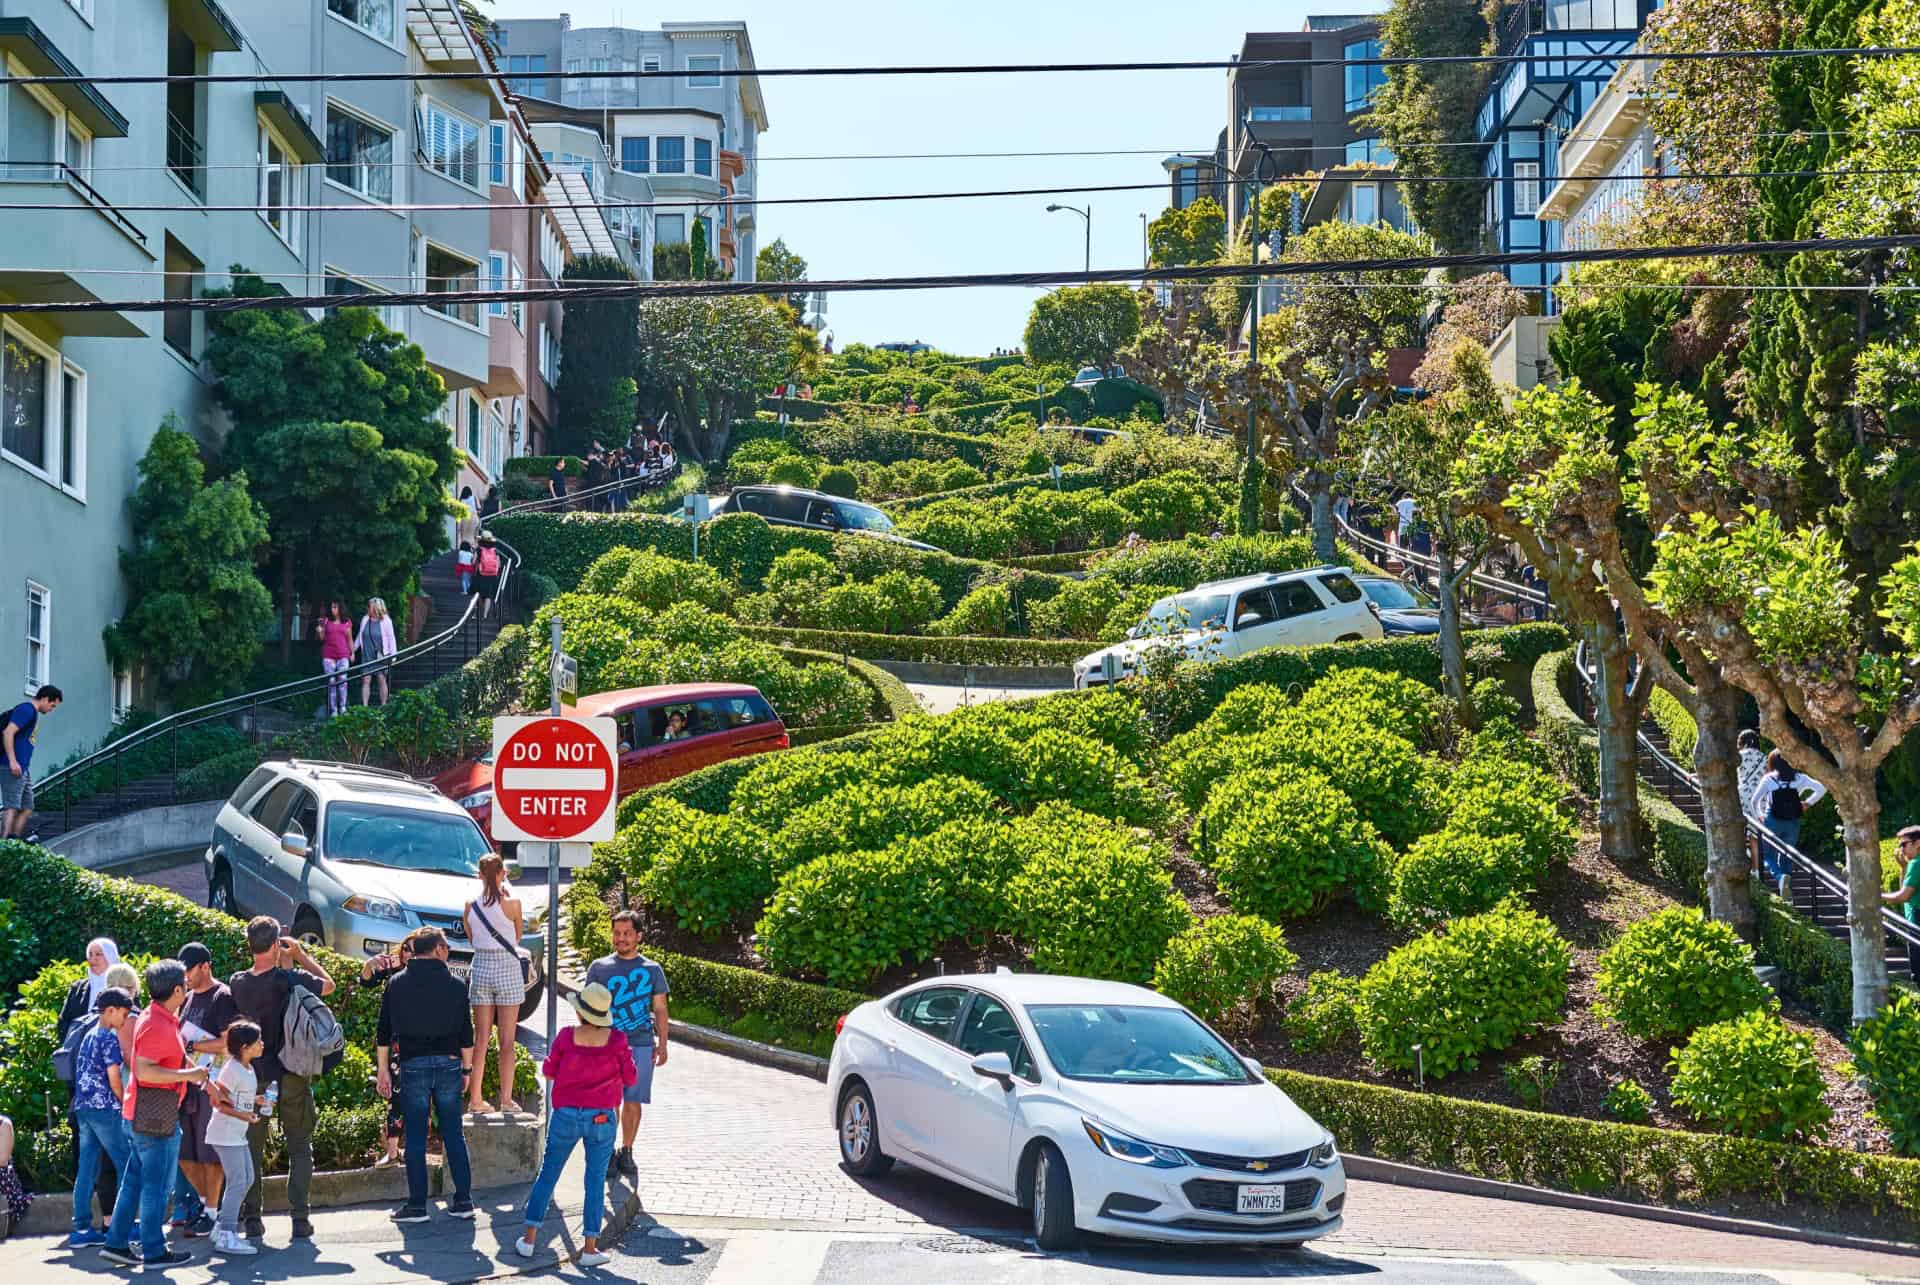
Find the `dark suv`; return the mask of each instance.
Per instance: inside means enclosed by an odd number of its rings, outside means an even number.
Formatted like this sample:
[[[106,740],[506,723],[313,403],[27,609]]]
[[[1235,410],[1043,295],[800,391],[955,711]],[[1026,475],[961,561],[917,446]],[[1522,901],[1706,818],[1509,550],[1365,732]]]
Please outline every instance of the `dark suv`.
[[[771,523],[834,533],[846,532],[876,536],[925,551],[938,551],[932,546],[895,535],[893,521],[885,512],[871,505],[818,491],[782,485],[736,487],[712,512],[714,516],[740,512],[757,514]]]

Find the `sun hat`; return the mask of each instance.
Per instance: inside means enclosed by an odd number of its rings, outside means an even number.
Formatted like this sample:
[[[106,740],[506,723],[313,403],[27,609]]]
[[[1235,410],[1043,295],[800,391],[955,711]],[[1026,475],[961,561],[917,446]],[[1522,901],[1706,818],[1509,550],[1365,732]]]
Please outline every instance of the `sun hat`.
[[[611,1014],[612,994],[602,983],[594,982],[587,985],[573,995],[572,1004],[581,1021],[597,1027],[610,1027],[612,1023]]]

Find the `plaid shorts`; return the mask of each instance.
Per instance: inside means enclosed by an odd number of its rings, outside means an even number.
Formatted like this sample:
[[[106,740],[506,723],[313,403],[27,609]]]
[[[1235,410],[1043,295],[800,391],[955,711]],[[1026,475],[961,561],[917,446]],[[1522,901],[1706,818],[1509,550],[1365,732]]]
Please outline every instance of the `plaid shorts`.
[[[523,1003],[525,994],[521,960],[517,954],[501,950],[481,950],[474,953],[469,980],[469,1003],[474,1006],[508,1006],[517,1007]]]

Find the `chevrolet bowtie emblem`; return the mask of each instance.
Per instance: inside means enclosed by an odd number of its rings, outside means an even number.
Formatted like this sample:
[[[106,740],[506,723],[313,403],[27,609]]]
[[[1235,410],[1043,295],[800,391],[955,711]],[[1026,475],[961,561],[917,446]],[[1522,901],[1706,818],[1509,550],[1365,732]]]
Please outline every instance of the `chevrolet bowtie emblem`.
[[[1253,1160],[1248,1163],[1247,1168],[1252,1171],[1259,1172],[1265,1172],[1269,1167],[1269,1162],[1262,1160]]]

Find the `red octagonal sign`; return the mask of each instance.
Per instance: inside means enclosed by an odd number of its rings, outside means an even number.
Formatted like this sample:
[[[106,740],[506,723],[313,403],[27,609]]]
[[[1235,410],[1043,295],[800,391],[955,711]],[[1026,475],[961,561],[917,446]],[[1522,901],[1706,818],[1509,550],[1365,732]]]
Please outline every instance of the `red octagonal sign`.
[[[494,789],[491,830],[494,840],[566,842],[602,841],[613,838],[617,787],[614,720],[606,718],[578,719],[550,717],[503,717],[495,720]]]

